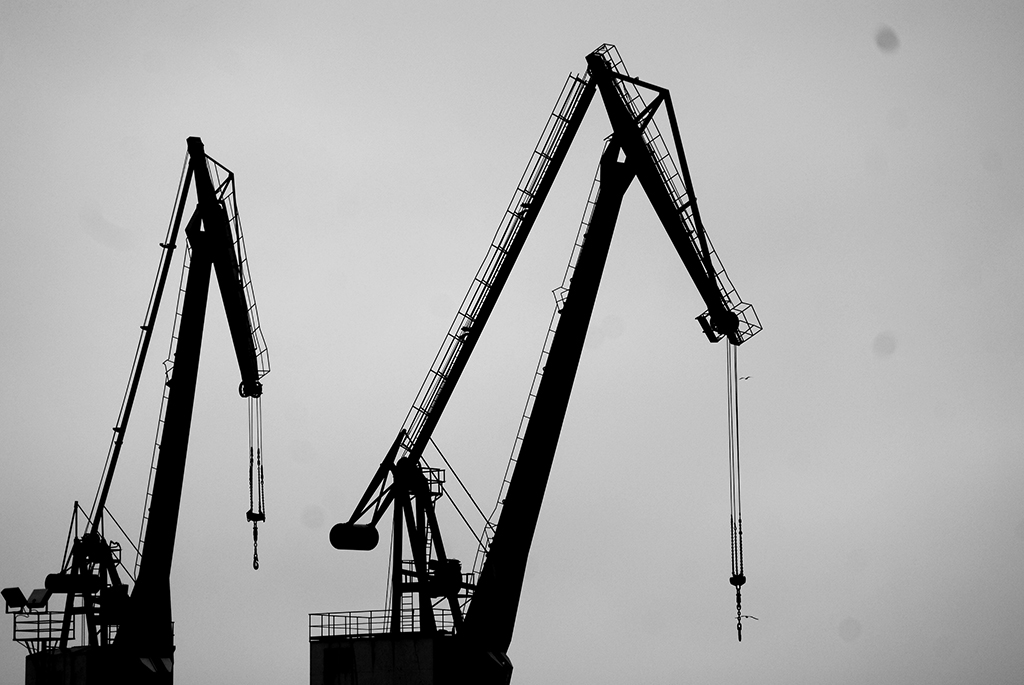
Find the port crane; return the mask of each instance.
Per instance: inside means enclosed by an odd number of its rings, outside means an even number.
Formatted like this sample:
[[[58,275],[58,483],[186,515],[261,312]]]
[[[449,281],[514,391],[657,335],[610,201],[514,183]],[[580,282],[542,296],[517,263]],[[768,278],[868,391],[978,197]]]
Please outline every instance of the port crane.
[[[310,614],[311,684],[430,683],[489,685],[510,682],[512,670],[508,657],[529,551],[622,197],[635,178],[641,185],[708,309],[695,319],[711,343],[726,339],[731,346],[740,346],[762,329],[753,308],[739,298],[704,230],[688,170],[669,90],[629,75],[615,47],[606,43],[587,56],[588,71],[568,78],[489,249],[400,430],[349,519],[332,527],[329,541],[338,549],[371,550],[379,542],[378,525],[390,508],[392,518],[390,604],[384,611]],[[482,533],[472,572],[446,553],[434,506],[444,489],[444,471],[427,466],[422,455],[503,288],[591,102],[598,93],[612,125],[562,286],[555,290],[556,307],[497,504]],[[670,137],[663,136],[654,118],[660,111],[669,122]],[[739,592],[743,574],[735,572],[731,580]],[[413,559],[402,561],[407,547]]]
[[[61,570],[46,577],[45,586],[26,597],[18,587],[3,589],[7,612],[14,615],[14,638],[30,650],[26,660],[26,684],[147,683],[169,685],[173,680],[174,651],[170,577],[211,277],[215,271],[241,376],[239,394],[249,400],[250,464],[250,507],[246,519],[253,524],[254,567],[259,567],[256,554],[257,524],[265,520],[262,477],[262,379],[269,371],[269,359],[258,316],[238,214],[233,173],[207,155],[201,138],[187,138],[187,155],[171,219],[127,387],[94,502],[88,513],[76,501]],[[184,226],[186,250],[168,359],[165,363],[164,391],[138,546],[134,544],[106,506],[142,373],[192,186],[195,190],[195,207]],[[136,548],[136,563],[131,571],[123,562],[118,533]],[[49,610],[50,595],[64,595],[63,610]]]

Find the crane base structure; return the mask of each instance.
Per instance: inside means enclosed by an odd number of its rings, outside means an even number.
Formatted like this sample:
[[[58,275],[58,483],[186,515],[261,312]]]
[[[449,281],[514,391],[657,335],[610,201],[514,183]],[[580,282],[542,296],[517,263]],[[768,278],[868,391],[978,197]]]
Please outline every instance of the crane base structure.
[[[468,645],[456,635],[382,634],[362,637],[344,636],[310,638],[310,670],[311,682],[327,685],[392,685],[396,683],[418,683],[424,685],[507,685],[511,682],[512,664],[502,656],[482,653]]]
[[[123,654],[115,654],[110,648],[97,646],[77,646],[62,650],[52,650],[26,656],[26,685],[48,685],[52,683],[74,683],[78,685],[101,685],[114,682],[140,682],[140,678],[148,677],[147,682],[160,682],[171,683],[171,673],[164,668],[165,680],[154,678],[154,673],[144,669],[141,665],[134,672],[127,666],[134,664]]]

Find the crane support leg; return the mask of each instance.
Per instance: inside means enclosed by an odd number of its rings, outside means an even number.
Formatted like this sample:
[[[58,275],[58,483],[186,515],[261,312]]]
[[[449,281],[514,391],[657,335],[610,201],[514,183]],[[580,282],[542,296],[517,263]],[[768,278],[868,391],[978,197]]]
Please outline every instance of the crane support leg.
[[[146,535],[147,539],[146,553],[142,559],[137,583],[132,593],[128,620],[118,633],[117,646],[126,648],[139,658],[173,659],[173,636],[169,576],[180,505],[186,458],[195,399],[197,374],[213,262],[202,245],[206,234],[196,230],[189,238],[192,249],[172,374],[165,417],[165,425],[158,456],[159,469],[155,478]]]
[[[547,370],[539,386],[530,423],[525,433],[514,476],[510,484],[490,550],[466,617],[463,634],[489,651],[506,652],[510,645],[528,556],[559,437],[623,196],[634,176],[631,164],[618,162],[619,146],[615,141],[606,149],[601,162],[600,190],[593,213],[590,227],[583,245],[547,363]]]

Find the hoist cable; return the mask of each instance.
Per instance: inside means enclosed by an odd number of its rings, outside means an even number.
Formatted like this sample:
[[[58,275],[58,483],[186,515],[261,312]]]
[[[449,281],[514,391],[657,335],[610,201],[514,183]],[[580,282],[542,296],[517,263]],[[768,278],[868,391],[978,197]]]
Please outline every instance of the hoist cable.
[[[392,588],[391,575],[393,571],[394,542],[388,545],[389,549],[387,581],[386,585],[385,600],[385,606],[388,607],[388,614],[390,617],[391,605],[391,598]],[[392,524],[392,532],[391,537],[393,542],[395,533],[394,528],[394,524]]]
[[[730,583],[736,588],[737,632],[738,640],[742,641],[742,627],[741,588],[745,581],[742,542],[742,519],[738,397],[738,367],[736,349],[730,342],[726,346],[728,408],[730,503],[730,534],[732,565]]]
[[[257,445],[256,458],[258,470],[258,499],[259,513],[265,515],[264,475],[264,463],[262,457],[262,406],[260,398],[256,398],[255,402],[257,417]]]
[[[486,522],[488,517],[484,513],[473,497],[471,493],[431,436],[429,441],[441,457],[451,473],[452,473],[468,498],[480,515]],[[475,531],[473,536],[477,537]],[[469,529],[473,530],[471,525]],[[467,526],[469,525],[467,520]]]
[[[737,348],[730,343],[727,347],[731,352],[732,366],[731,370],[732,386],[733,425],[735,472],[735,506],[737,525],[738,572],[743,577],[742,512],[740,460],[740,427],[738,397],[738,378]]]
[[[264,482],[262,452],[262,410],[260,397],[250,397],[248,414],[249,422],[249,500],[250,506],[246,516],[253,525],[253,570],[259,570],[258,543],[258,523],[265,520]]]
[[[253,467],[254,461],[254,418],[253,413],[252,398],[250,398],[248,406],[248,424],[249,446],[249,466],[248,471],[249,493],[249,515],[254,511],[254,494],[253,479],[254,471]]]
[[[451,495],[448,489],[442,487],[442,494],[446,497],[466,526],[470,533],[479,544],[481,544],[481,539],[462,511],[458,504]],[[476,504],[468,490],[453,469],[447,460],[437,447],[435,443],[434,446],[459,483],[476,507]],[[425,458],[421,457],[421,462],[425,468],[430,468]],[[478,506],[477,511],[483,515]],[[432,437],[430,442],[433,443]]]

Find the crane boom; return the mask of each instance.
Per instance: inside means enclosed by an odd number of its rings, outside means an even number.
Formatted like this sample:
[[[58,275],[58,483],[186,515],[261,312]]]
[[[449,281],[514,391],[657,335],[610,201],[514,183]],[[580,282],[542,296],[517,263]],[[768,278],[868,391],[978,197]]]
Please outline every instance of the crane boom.
[[[486,258],[481,266],[439,353],[403,426],[409,441],[411,454],[417,459],[422,454],[495,305],[528,236],[593,98],[594,84],[570,75],[530,165],[524,174]]]
[[[681,140],[669,90],[629,76],[613,46],[605,45],[587,56],[590,75],[600,93],[614,131],[634,168],[638,179],[708,309],[698,320],[709,339],[714,343],[724,335],[735,345],[740,345],[761,329],[751,306],[741,301],[719,261],[703,226]],[[668,147],[654,120],[655,112],[661,104],[665,107],[672,134],[672,148]],[[648,105],[637,86],[656,93]]]
[[[590,80],[569,75],[529,163],[505,212],[487,253],[437,353],[400,430],[396,446],[374,476],[348,522],[332,530],[332,544],[340,548],[362,549],[368,533],[356,523],[372,509],[370,526],[375,526],[392,501],[392,494],[385,488],[390,469],[397,459],[408,454],[417,463],[423,453],[499,297],[596,92]]]

